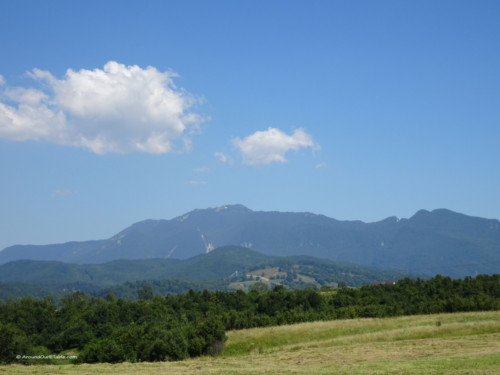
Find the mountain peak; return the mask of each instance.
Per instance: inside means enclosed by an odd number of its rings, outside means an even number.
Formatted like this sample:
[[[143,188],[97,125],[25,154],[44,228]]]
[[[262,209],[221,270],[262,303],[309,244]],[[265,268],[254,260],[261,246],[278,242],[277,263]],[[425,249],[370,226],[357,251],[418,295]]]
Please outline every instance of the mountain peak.
[[[231,204],[229,205],[224,205],[213,207],[206,208],[202,209],[195,209],[192,211],[186,214],[186,215],[194,213],[199,213],[204,212],[208,213],[217,212],[215,213],[224,212],[252,212],[252,210],[251,210],[245,206],[240,204]]]
[[[441,208],[435,209],[431,211],[426,210],[422,209],[416,212],[411,218],[411,220],[433,220],[433,221],[437,220],[441,221],[442,220],[462,220],[477,219],[477,218],[460,213],[448,209]]]
[[[410,219],[415,219],[427,217],[430,213],[431,215],[431,211],[425,209],[421,209],[417,211]]]
[[[235,204],[233,205],[225,205],[213,207],[202,209],[195,209],[181,216],[174,218],[175,221],[182,222],[193,216],[204,216],[208,214],[217,213],[248,213],[253,211],[240,204]]]
[[[216,212],[226,211],[228,212],[232,211],[247,212],[251,212],[251,210],[245,206],[240,204],[235,204],[231,205],[226,205],[218,206],[212,209],[213,210]]]

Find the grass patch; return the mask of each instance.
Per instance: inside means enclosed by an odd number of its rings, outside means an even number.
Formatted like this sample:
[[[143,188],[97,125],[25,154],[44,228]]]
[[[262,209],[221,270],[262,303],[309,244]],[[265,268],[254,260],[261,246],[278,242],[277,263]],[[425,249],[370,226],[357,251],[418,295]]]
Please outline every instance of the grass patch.
[[[76,365],[42,365],[24,366],[20,365],[0,366],[0,374],[128,374],[132,375],[161,374],[309,374],[408,374],[413,375],[436,374],[498,374],[500,370],[500,312],[475,312],[377,319],[361,319],[308,323],[294,325],[233,331],[229,332],[225,352],[222,356],[197,358],[180,362],[158,363]]]

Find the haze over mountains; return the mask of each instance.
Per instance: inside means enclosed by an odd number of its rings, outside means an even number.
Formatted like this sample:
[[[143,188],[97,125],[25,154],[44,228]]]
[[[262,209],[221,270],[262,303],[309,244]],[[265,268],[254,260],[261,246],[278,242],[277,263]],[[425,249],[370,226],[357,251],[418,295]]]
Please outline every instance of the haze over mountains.
[[[35,245],[17,245],[9,247],[0,252],[0,264],[20,259],[43,260],[55,260],[64,262],[86,264],[102,263],[120,259],[145,259],[160,258],[187,259],[225,245],[236,245],[251,248],[267,255],[278,256],[306,255],[335,261],[429,275],[440,274],[459,277],[484,273],[498,273],[500,268],[500,224],[498,220],[473,217],[442,209],[431,211],[421,210],[409,219],[399,219],[395,217],[372,223],[357,221],[341,221],[321,215],[308,213],[270,212],[257,212],[240,205],[231,205],[214,208],[195,210],[170,220],[147,220],[136,223],[109,239],[39,246]]]

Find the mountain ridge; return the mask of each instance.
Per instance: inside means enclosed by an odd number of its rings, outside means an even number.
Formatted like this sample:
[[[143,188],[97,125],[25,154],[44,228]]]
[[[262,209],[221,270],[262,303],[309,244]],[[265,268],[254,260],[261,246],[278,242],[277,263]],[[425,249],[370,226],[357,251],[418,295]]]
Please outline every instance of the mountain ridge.
[[[358,220],[343,221],[308,212],[253,211],[242,205],[228,205],[206,209],[196,209],[169,220],[146,220],[135,223],[108,239],[49,245],[15,245],[0,251],[0,264],[19,259],[52,260],[74,263],[102,263],[117,259],[142,259],[163,258],[186,259],[222,246],[234,245],[257,249],[266,255],[275,256],[309,255],[330,260],[416,273],[440,273],[455,277],[461,277],[478,273],[496,273],[500,267],[500,221],[469,216],[446,209],[420,210],[407,220],[392,216],[380,221],[366,223]]]

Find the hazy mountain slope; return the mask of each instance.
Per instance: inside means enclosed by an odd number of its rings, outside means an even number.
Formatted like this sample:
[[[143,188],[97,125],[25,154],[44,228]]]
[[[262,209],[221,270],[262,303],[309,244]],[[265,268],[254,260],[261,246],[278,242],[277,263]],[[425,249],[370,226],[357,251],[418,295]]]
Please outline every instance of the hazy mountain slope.
[[[380,270],[356,265],[340,264],[331,261],[308,257],[271,257],[249,249],[235,246],[227,246],[216,249],[209,253],[198,255],[186,260],[161,259],[145,260],[124,260],[114,261],[102,264],[79,265],[52,261],[39,261],[23,260],[10,262],[0,266],[0,282],[34,284],[39,286],[84,285],[92,285],[100,288],[118,284],[140,280],[181,280],[195,282],[214,280],[233,279],[246,280],[246,273],[258,268],[282,267],[285,272],[303,273],[317,281],[321,279],[334,283],[341,281],[349,282],[349,285],[360,285],[379,280],[403,278],[409,275],[400,272]]]
[[[169,278],[180,262],[179,260],[169,259],[148,259],[146,260],[117,260],[102,264],[97,264],[83,265],[51,261],[20,260],[7,263],[0,266],[0,281],[18,282],[36,284],[49,286],[56,285],[74,283],[86,283],[96,285],[102,287],[130,281],[145,279],[156,279]]]
[[[498,220],[491,220],[467,216],[443,209],[430,212],[424,210],[418,211],[411,219],[399,221],[395,232],[385,240],[384,245],[378,249],[379,259],[374,259],[371,264],[375,266],[395,267],[411,272],[425,272],[433,274],[439,273],[459,277],[481,273],[498,273],[500,269],[500,224]]]
[[[270,263],[273,258],[247,248],[228,246],[213,251],[208,254],[201,254],[186,260],[168,259],[118,260],[100,264],[90,264],[84,265],[50,261],[20,260],[7,263],[0,266],[0,282],[17,282],[43,285],[47,286],[74,283],[87,283],[102,287],[127,282],[147,279],[151,280],[172,279],[195,281],[213,280],[226,278],[236,271],[242,271],[258,264]]]
[[[496,273],[500,268],[500,221],[473,217],[442,209],[429,212],[422,209],[409,219],[398,220],[395,216],[375,223],[364,223],[360,221],[339,221],[325,216],[308,213],[270,212],[256,212],[239,205],[193,211],[171,220],[146,220],[133,225],[107,240],[69,243],[56,245],[36,246],[13,246],[0,252],[0,264],[17,259],[55,260],[78,263],[101,263],[117,259],[173,258],[186,259],[224,245],[239,245],[257,249],[265,254],[278,256],[307,255],[343,262],[429,274],[439,273],[457,277],[479,273]]]

